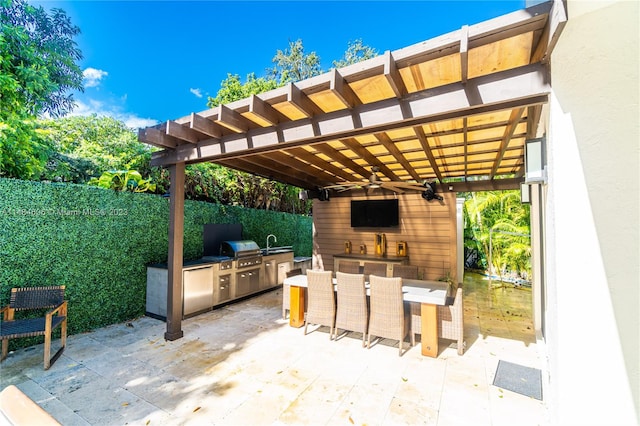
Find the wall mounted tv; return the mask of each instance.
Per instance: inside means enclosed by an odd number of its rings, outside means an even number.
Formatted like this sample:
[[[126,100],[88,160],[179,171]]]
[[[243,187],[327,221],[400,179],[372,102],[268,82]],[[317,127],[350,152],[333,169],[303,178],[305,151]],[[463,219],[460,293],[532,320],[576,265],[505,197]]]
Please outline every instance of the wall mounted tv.
[[[382,199],[378,200],[351,200],[351,227],[391,227],[398,226],[399,222],[399,206],[398,199]]]

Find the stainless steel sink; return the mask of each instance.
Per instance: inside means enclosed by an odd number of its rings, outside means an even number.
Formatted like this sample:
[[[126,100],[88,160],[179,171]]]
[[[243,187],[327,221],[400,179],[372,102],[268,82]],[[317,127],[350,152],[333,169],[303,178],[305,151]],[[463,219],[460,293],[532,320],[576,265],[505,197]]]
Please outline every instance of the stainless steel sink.
[[[278,247],[269,247],[269,249],[264,248],[262,249],[261,250],[263,256],[266,255],[270,255],[274,254],[285,253],[293,251],[293,247],[291,246],[282,246]]]

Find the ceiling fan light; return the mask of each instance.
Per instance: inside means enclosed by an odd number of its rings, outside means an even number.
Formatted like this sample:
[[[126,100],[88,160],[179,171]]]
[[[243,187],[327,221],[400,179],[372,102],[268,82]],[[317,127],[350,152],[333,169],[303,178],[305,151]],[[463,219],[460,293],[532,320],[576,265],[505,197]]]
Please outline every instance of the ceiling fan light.
[[[374,183],[372,183],[367,186],[372,189],[377,189],[381,187],[380,184]]]

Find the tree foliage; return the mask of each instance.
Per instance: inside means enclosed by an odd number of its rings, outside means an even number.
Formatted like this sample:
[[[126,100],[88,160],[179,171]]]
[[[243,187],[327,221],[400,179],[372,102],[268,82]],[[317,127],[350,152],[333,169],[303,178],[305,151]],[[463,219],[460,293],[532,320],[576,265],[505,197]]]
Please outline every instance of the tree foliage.
[[[93,177],[99,177],[102,173],[112,170],[138,170],[144,177],[152,173],[149,164],[152,150],[149,146],[138,141],[135,133],[122,122],[110,117],[99,117],[95,115],[79,117],[79,116],[40,121],[42,135],[54,149],[53,153],[49,156],[44,174],[43,179],[54,181],[63,181],[77,183],[85,183]]]
[[[210,97],[208,99],[207,106],[210,108],[237,100],[249,97],[250,95],[265,92],[273,89],[277,87],[277,81],[263,77],[257,78],[254,73],[247,75],[245,82],[242,83],[240,76],[236,74],[228,74],[228,78],[221,82],[221,87],[214,98]]]
[[[58,116],[69,111],[74,104],[70,90],[82,90],[82,72],[76,63],[82,56],[73,38],[80,32],[61,9],[53,9],[50,15],[41,7],[34,7],[21,0],[0,0],[0,177],[10,177],[24,179],[40,179],[53,148],[48,140],[42,138],[36,118],[40,114]]]
[[[322,70],[319,57],[316,52],[305,53],[302,40],[298,38],[295,42],[289,41],[289,47],[283,51],[278,49],[272,61],[275,65],[270,71],[273,77],[281,86],[291,82],[299,81],[321,74]]]
[[[474,250],[480,254],[480,266],[492,273],[497,273],[501,275],[506,272],[512,272],[521,275],[529,274],[531,270],[530,259],[531,254],[529,237],[530,231],[530,213],[528,205],[521,203],[519,191],[489,191],[468,194],[465,204],[465,248]],[[492,265],[487,264],[490,256],[492,260]],[[492,250],[489,257],[490,245]]]
[[[16,95],[19,99],[19,107],[24,108],[29,115],[49,114],[54,117],[63,115],[74,107],[73,97],[69,92],[73,90],[83,90],[82,81],[83,77],[81,69],[75,62],[82,59],[82,54],[73,38],[80,32],[63,10],[55,8],[49,13],[43,8],[31,6],[24,0],[1,0],[0,19],[2,26],[1,36],[3,57],[2,77],[14,79],[18,84]],[[5,51],[11,55],[6,57]]]
[[[375,48],[364,45],[362,39],[356,39],[356,40],[348,42],[348,47],[343,56],[340,60],[334,60],[332,65],[336,68],[339,68],[354,64],[380,55]]]

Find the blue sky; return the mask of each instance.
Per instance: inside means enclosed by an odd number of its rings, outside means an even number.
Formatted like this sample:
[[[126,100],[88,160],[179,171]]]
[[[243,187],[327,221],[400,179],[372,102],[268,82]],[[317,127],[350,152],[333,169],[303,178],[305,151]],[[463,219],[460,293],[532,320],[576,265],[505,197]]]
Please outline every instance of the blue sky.
[[[324,70],[328,70],[333,60],[340,60],[350,41],[361,39],[380,53],[405,47],[458,29],[463,25],[472,25],[525,7],[525,1],[325,1],[262,1],[30,1],[47,9],[55,7],[65,10],[74,24],[80,27],[81,33],[76,39],[84,57],[80,64],[85,74],[85,92],[74,94],[77,103],[76,114],[109,115],[124,121],[132,128],[142,127],[206,110],[207,94],[214,97],[229,72],[243,77],[254,71],[258,77],[264,75],[278,49],[287,49],[289,41],[302,40],[306,53],[314,51],[320,56]]]

